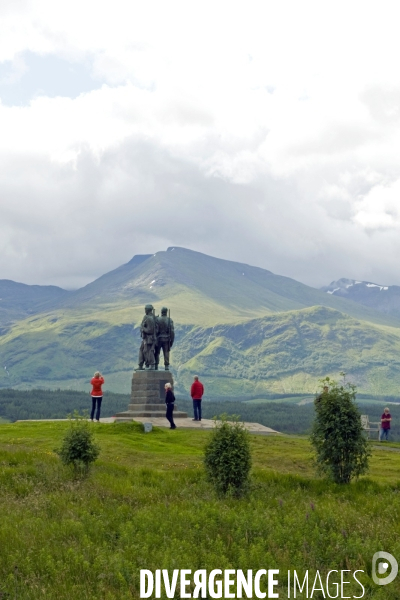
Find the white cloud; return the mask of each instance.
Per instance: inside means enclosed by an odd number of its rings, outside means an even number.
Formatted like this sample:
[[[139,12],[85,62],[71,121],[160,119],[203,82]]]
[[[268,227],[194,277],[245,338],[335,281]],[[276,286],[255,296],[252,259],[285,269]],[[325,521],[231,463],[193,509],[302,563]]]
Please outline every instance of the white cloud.
[[[398,180],[389,185],[378,185],[372,188],[365,196],[355,203],[355,210],[354,221],[359,224],[367,230],[390,229],[400,229],[400,178]]]
[[[26,99],[13,106],[0,105],[0,233],[1,237],[0,278],[76,286],[129,259],[135,253],[154,252],[168,245],[183,245],[223,257],[246,261],[311,283],[321,285],[339,277],[363,278],[385,283],[400,283],[395,257],[399,252],[399,186],[400,120],[399,116],[400,78],[397,64],[400,46],[393,3],[381,2],[379,8],[359,2],[295,2],[234,4],[226,2],[126,2],[23,0],[0,5],[0,63],[13,66],[6,81],[0,82],[0,98],[5,85]],[[28,86],[29,56],[39,56],[45,64],[81,67],[64,96],[55,95],[50,68],[39,90]]]

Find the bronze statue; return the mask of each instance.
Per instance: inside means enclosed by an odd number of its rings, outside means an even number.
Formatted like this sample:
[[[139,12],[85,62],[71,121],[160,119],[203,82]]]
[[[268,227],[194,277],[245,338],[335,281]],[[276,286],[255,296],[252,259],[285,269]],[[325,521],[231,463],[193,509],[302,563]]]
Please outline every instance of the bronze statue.
[[[157,341],[155,353],[155,368],[157,371],[160,358],[161,349],[163,350],[164,364],[165,370],[168,371],[169,367],[170,349],[172,348],[174,341],[174,324],[166,307],[161,308],[161,317],[156,318],[158,332],[157,337]]]
[[[153,305],[149,304],[145,306],[145,316],[143,317],[140,329],[142,340],[139,352],[139,370],[143,370],[144,363],[148,369],[153,370],[155,369],[155,355],[157,340],[158,329],[157,320],[155,316]]]

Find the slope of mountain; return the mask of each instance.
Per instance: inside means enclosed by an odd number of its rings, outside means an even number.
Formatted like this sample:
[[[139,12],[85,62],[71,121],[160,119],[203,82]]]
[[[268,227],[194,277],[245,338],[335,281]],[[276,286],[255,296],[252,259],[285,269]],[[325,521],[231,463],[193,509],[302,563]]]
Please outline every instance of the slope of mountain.
[[[88,285],[57,300],[52,304],[51,309],[93,312],[99,309],[104,313],[129,309],[131,317],[137,322],[141,320],[144,303],[165,304],[172,307],[180,323],[205,325],[225,322],[318,305],[330,307],[354,317],[377,323],[400,326],[400,321],[365,307],[330,295],[289,278],[273,274],[267,270],[240,263],[220,259],[179,247],[174,247],[152,255],[136,256],[128,263],[102,276]]]
[[[140,338],[138,329],[145,303],[152,302],[160,310],[162,305],[168,306],[176,325],[177,336],[172,355],[173,372],[179,394],[187,391],[194,370],[205,380],[214,395],[248,395],[264,391],[287,391],[314,392],[319,377],[345,370],[357,378],[363,391],[390,394],[398,392],[400,368],[394,358],[399,352],[400,320],[367,307],[258,268],[175,247],[153,255],[135,256],[132,260],[77,291],[62,293],[47,301],[43,311],[17,321],[0,336],[0,363],[8,369],[0,369],[0,386],[87,389],[91,374],[98,369],[105,372],[108,390],[129,392],[131,374],[136,365]]]
[[[358,384],[360,391],[385,395],[397,395],[400,388],[400,329],[379,326],[356,320],[335,310],[324,307],[312,307],[239,322],[218,324],[213,326],[177,326],[176,339],[172,353],[172,370],[178,394],[187,394],[194,373],[199,374],[211,396],[246,396],[271,392],[315,392],[319,379],[327,375],[336,377],[344,370],[351,380]],[[128,393],[133,368],[137,365],[137,354],[140,341],[139,330],[130,324],[113,325],[101,320],[61,321],[49,316],[46,328],[42,319],[31,322],[31,328],[17,331],[0,347],[7,372],[0,372],[0,385],[20,388],[41,386],[55,388],[87,389],[90,378],[97,367],[105,374],[107,389]]]
[[[346,372],[348,379],[357,384],[360,391],[367,390],[373,394],[384,394],[384,389],[397,396],[400,383],[400,329],[384,329],[378,326],[358,321],[338,311],[323,307],[313,307],[257,319],[238,324],[191,330],[183,336],[175,353],[175,362],[179,376],[179,384],[187,389],[191,382],[193,373],[201,373],[209,393],[217,388],[221,395],[234,396],[272,392],[293,393],[317,390],[319,378],[328,375],[337,379],[340,372]]]
[[[347,299],[395,317],[400,319],[400,286],[385,286],[365,281],[360,281],[342,278],[337,281],[333,281],[329,286],[322,287],[321,291],[333,296]]]
[[[3,326],[14,321],[39,312],[53,306],[56,301],[63,297],[68,296],[69,292],[59,287],[53,286],[28,285],[8,280],[0,280],[0,326]]]

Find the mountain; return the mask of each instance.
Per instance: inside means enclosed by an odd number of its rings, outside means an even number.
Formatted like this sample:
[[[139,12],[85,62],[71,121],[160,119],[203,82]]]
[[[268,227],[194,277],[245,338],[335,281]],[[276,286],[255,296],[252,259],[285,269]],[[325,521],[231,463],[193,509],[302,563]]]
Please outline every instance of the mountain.
[[[328,286],[322,287],[321,290],[329,295],[342,298],[370,307],[387,315],[391,315],[400,319],[400,286],[386,286],[370,282],[343,278],[333,282]]]
[[[181,324],[213,324],[320,305],[339,310],[354,317],[382,324],[400,326],[400,319],[396,320],[364,307],[330,295],[289,278],[274,274],[264,269],[240,263],[220,259],[179,247],[172,247],[152,255],[138,255],[126,264],[106,274],[84,287],[59,298],[47,306],[48,310],[101,311],[106,313],[129,308],[138,323],[143,315],[143,305],[147,303],[164,303],[173,308]]]
[[[175,353],[180,381],[187,388],[191,382],[193,373],[202,373],[202,379],[209,391],[218,388],[220,395],[235,396],[253,394],[314,392],[321,376],[337,377],[340,372],[346,372],[348,378],[362,390],[378,395],[387,390],[388,395],[398,395],[400,383],[400,329],[383,329],[379,326],[356,320],[336,310],[319,306],[269,316],[231,325],[223,324],[211,328],[197,329],[188,332],[183,336]]]
[[[4,279],[0,281],[0,328],[14,321],[44,310],[53,306],[55,302],[63,297],[67,296],[69,292],[59,287],[53,286],[28,285]]]
[[[176,326],[176,342],[172,351],[172,368],[178,393],[187,393],[194,371],[202,377],[213,396],[223,396],[281,391],[313,392],[320,377],[343,370],[359,381],[363,391],[390,394],[398,392],[400,368],[395,359],[399,351],[400,319],[355,302],[313,288],[263,269],[240,263],[220,259],[177,247],[151,255],[140,255],[77,291],[56,293],[32,314],[15,320],[0,336],[0,360],[6,369],[0,369],[0,386],[24,388],[39,386],[55,388],[87,389],[91,374],[98,369],[105,373],[107,387],[114,391],[129,392],[132,370],[136,367],[140,337],[138,328],[147,302],[153,303],[158,313],[163,305],[169,307]]]

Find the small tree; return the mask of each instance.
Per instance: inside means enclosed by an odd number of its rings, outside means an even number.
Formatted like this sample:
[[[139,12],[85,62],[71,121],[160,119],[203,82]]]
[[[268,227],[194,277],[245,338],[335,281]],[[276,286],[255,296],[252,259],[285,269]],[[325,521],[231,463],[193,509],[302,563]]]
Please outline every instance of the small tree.
[[[88,422],[86,416],[82,416],[76,412],[70,418],[69,427],[62,441],[62,445],[56,451],[63,463],[68,466],[72,466],[76,474],[80,473],[87,474],[91,463],[95,461],[99,454],[100,450],[99,446],[95,443],[93,431]]]
[[[340,385],[328,377],[322,381],[323,386],[329,386],[329,390],[327,390],[318,397],[315,403],[315,417],[310,440],[316,451],[317,469],[337,483],[349,483],[351,479],[367,472],[370,453],[368,442],[363,432],[359,410],[355,402],[356,388],[353,384],[347,383]]]
[[[228,414],[222,414],[219,421],[215,417],[215,426],[212,432],[210,440],[206,447],[204,461],[206,472],[209,479],[219,495],[227,495],[240,496],[247,488],[251,463],[251,456],[249,438],[249,433],[235,415],[230,418],[232,422],[228,422]]]

